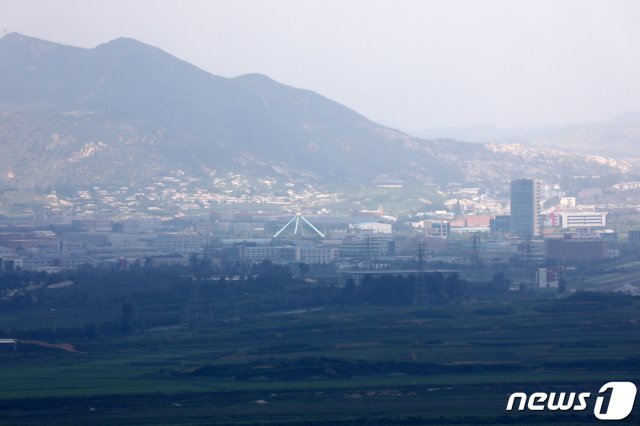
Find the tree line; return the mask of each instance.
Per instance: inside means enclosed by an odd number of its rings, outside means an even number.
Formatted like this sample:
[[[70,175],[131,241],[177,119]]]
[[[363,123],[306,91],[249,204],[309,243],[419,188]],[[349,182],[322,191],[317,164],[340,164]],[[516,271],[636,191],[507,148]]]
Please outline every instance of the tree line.
[[[408,306],[421,303],[436,305],[459,302],[467,296],[467,282],[461,278],[456,272],[445,275],[439,272],[421,274],[419,275],[382,275],[378,276],[366,275],[357,286],[351,278],[346,284],[342,293],[342,302],[346,305],[361,305],[365,304],[381,306]]]

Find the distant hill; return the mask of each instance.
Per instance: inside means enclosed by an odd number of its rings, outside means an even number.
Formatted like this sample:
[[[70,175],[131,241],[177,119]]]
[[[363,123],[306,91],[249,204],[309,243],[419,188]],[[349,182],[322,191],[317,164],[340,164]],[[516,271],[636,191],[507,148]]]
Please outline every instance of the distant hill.
[[[546,147],[586,154],[605,156],[636,162],[640,161],[640,111],[628,111],[604,122],[571,124],[565,125],[507,129],[487,124],[463,127],[442,127],[424,130],[415,132],[417,136],[428,138],[450,138],[479,143],[520,143],[532,147]]]
[[[83,184],[140,183],[176,169],[205,182],[225,172],[284,181],[311,182],[329,187],[340,187],[349,183],[366,184],[382,176],[420,182],[470,181],[488,179],[502,180],[526,174],[547,177],[562,174],[606,173],[631,170],[632,165],[598,160],[570,152],[526,151],[528,163],[523,163],[523,150],[447,140],[422,140],[377,124],[348,108],[311,91],[289,87],[258,73],[228,78],[213,75],[155,48],[131,39],[120,38],[90,49],[66,46],[13,33],[0,39],[0,183],[26,188],[60,183]]]

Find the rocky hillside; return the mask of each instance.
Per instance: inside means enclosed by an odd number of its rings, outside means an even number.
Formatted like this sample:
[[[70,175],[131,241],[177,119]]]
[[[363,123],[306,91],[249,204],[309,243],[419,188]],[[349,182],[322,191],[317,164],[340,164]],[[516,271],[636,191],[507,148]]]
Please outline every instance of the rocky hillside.
[[[335,188],[349,183],[366,184],[381,176],[423,182],[502,180],[525,175],[549,177],[565,174],[602,174],[633,171],[631,163],[549,149],[523,150],[514,145],[483,145],[447,140],[424,140],[378,125],[352,110],[313,92],[284,85],[258,74],[229,78],[215,76],[151,46],[129,39],[118,39],[90,49],[65,46],[12,33],[0,39],[0,184],[26,188],[61,183],[78,185],[140,183],[176,169],[205,182],[223,173],[236,173],[251,177],[285,181],[302,181]]]

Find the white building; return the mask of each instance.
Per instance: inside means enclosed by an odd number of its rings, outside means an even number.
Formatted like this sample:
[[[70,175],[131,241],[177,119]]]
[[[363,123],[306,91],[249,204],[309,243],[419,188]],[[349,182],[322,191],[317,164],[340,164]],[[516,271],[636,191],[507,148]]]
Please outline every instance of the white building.
[[[337,258],[338,254],[338,249],[334,247],[322,246],[311,246],[307,247],[297,247],[296,252],[296,260],[310,264],[322,264],[334,262]]]
[[[557,288],[559,285],[559,275],[557,271],[552,269],[544,268],[538,268],[536,272],[538,287],[541,288]]]
[[[639,181],[635,181],[633,182],[623,182],[615,184],[612,186],[614,190],[621,191],[625,190],[629,190],[640,189],[640,183]]]
[[[360,223],[351,225],[350,226],[351,229],[370,231],[375,234],[375,233],[390,234],[392,233],[392,224],[387,223],[369,222]]]
[[[572,210],[561,210],[554,213],[554,220],[552,221],[555,225],[564,229],[573,228],[601,228],[606,227],[606,222],[607,212],[586,211]]]

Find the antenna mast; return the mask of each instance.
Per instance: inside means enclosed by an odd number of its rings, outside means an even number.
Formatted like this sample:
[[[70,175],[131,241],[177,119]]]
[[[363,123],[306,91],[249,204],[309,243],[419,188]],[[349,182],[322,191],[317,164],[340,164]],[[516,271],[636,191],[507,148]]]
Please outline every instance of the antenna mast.
[[[319,230],[309,221],[300,213],[298,213],[278,231],[273,235],[273,238],[276,238],[283,232],[293,224],[294,224],[293,236],[297,236],[298,232],[303,237],[303,224],[305,224],[313,230],[316,234],[322,238],[326,238],[325,234],[324,234]]]

